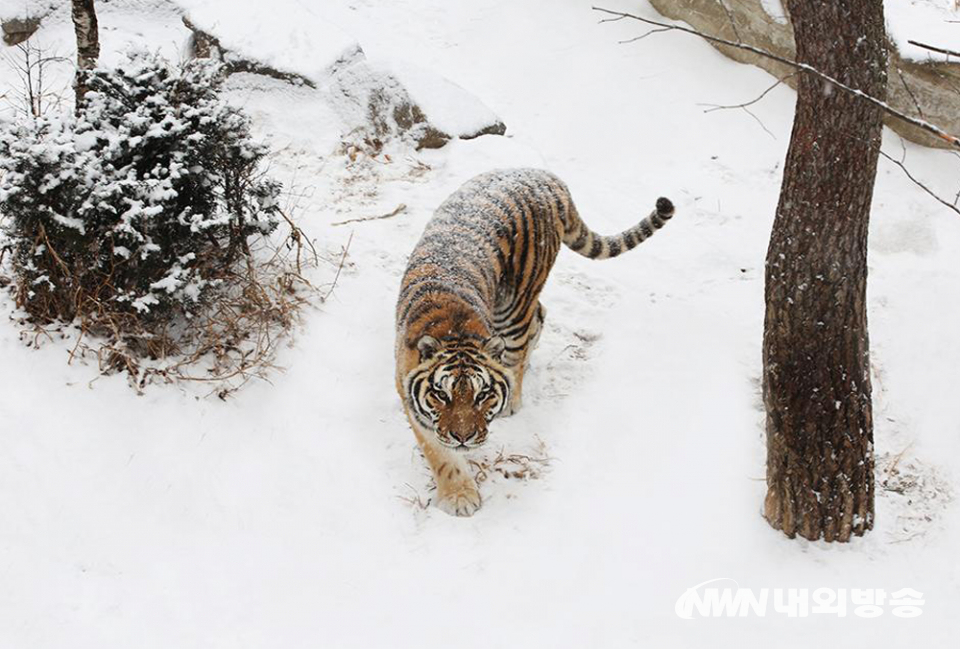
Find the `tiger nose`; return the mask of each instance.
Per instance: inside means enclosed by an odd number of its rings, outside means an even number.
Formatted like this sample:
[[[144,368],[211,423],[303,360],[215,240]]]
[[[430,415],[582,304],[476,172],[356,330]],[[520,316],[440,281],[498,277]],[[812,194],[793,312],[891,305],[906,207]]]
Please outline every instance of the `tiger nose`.
[[[450,435],[457,441],[464,444],[475,437],[478,431],[462,431],[451,430]]]
[[[461,431],[453,430],[449,431],[452,438],[462,444],[466,444],[471,441],[475,440],[479,438],[482,441],[484,431],[479,429],[468,430],[470,429],[465,429]]]

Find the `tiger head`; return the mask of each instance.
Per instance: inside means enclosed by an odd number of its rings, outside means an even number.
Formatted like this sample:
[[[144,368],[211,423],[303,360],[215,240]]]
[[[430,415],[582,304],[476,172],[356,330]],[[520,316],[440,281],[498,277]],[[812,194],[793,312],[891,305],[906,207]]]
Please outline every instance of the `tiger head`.
[[[442,342],[431,336],[425,335],[416,343],[420,363],[405,377],[405,391],[413,412],[421,425],[434,432],[441,445],[463,451],[479,447],[487,440],[488,424],[506,408],[512,391],[512,375],[501,362],[505,347],[504,339],[498,335],[481,342],[465,339]]]

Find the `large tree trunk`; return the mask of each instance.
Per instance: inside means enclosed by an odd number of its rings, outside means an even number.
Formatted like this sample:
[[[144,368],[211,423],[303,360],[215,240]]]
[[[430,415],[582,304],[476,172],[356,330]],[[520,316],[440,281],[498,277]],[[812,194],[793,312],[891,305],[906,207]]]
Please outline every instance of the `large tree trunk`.
[[[866,308],[867,248],[868,223],[881,138],[881,111],[849,93],[837,91],[812,74],[800,76],[795,117],[766,265],[766,313],[763,344],[764,398],[767,416],[767,494],[763,513],[771,525],[790,536],[843,542],[872,528],[874,518],[874,468],[871,394]],[[787,0],[797,45],[797,59],[881,100],[886,88],[886,52],[882,0]]]
[[[75,83],[76,102],[79,111],[86,89],[86,72],[96,66],[100,51],[98,32],[98,23],[93,0],[72,0],[72,16],[74,24],[77,43],[77,62],[78,68]]]

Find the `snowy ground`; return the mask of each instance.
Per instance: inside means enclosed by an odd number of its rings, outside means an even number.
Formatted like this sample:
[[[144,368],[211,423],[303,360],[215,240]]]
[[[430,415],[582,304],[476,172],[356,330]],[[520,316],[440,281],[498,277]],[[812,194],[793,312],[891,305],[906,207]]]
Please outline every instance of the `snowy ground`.
[[[955,49],[958,31],[958,20],[960,20],[960,4],[955,0],[897,0],[885,2],[884,7],[890,35],[901,53],[904,57],[919,60],[935,59],[944,60],[945,56],[932,53],[929,49],[917,47],[908,42],[912,40],[949,49]]]
[[[66,365],[68,348],[58,340],[27,349],[12,322],[0,325],[0,648],[111,647],[567,647],[814,646],[938,646],[960,630],[954,609],[959,602],[960,486],[960,337],[960,219],[925,196],[891,164],[881,161],[871,230],[870,307],[877,447],[883,472],[879,477],[876,531],[843,547],[788,540],[760,519],[765,455],[759,394],[763,261],[789,135],[794,93],[779,87],[753,108],[762,125],[740,109],[704,113],[705,105],[751,100],[772,82],[764,72],[730,62],[704,43],[669,33],[618,46],[642,28],[622,22],[599,26],[587,2],[473,0],[453,8],[442,0],[355,1],[321,13],[373,56],[402,59],[446,76],[476,94],[505,121],[509,136],[453,142],[441,150],[351,161],[334,153],[340,136],[321,92],[247,75],[233,78],[230,96],[247,107],[276,153],[272,170],[287,186],[299,219],[333,261],[353,236],[333,297],[310,314],[294,345],[280,354],[284,371],[222,402],[193,387],[154,387],[138,397],[122,377],[96,378],[95,366]],[[547,166],[570,185],[584,219],[598,231],[617,232],[647,212],[659,194],[675,200],[678,217],[635,253],[604,263],[562,252],[544,296],[549,322],[534,360],[522,413],[495,424],[488,452],[550,457],[536,480],[492,476],[481,486],[485,506],[471,519],[455,519],[429,507],[430,478],[415,448],[393,387],[393,307],[405,259],[434,207],[464,180],[491,167]],[[917,619],[771,615],[737,620],[679,620],[673,605],[686,588],[722,576],[748,587],[912,588],[925,594],[924,614]],[[114,0],[100,11],[106,60],[132,41],[176,55],[187,35],[175,13],[157,10],[155,0]],[[950,198],[960,185],[955,155],[906,145],[888,131],[884,148]],[[292,26],[318,24],[318,9],[298,0],[272,0],[270,13]],[[186,0],[183,6],[220,6],[230,21],[256,28],[257,2]],[[71,51],[70,24],[50,20],[37,36]],[[401,204],[408,208],[391,219],[337,226],[333,222],[388,213]],[[653,14],[645,3],[610,0],[610,6]],[[335,262],[316,271],[317,283],[332,282]],[[283,47],[277,19],[263,35]]]

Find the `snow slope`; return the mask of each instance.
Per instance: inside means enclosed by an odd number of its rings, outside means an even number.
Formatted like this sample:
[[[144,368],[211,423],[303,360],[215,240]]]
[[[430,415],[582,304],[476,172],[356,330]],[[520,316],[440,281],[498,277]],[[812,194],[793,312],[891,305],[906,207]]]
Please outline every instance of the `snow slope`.
[[[764,126],[739,109],[704,113],[704,106],[750,100],[772,82],[763,71],[733,63],[696,40],[662,33],[627,46],[616,43],[643,31],[627,23],[599,25],[587,2],[409,0],[355,0],[323,10],[372,56],[403,59],[468,87],[505,121],[512,136],[453,142],[440,150],[355,160],[335,154],[340,134],[321,93],[243,74],[231,81],[231,96],[247,108],[276,152],[271,171],[288,186],[290,205],[329,259],[316,273],[317,284],[331,284],[344,246],[350,248],[332,297],[310,314],[294,346],[281,352],[283,371],[221,403],[196,386],[154,387],[138,398],[121,377],[96,378],[95,364],[65,364],[69,345],[56,339],[28,349],[9,322],[0,331],[0,648],[107,647],[569,647],[812,646],[938,646],[960,631],[954,609],[960,598],[960,515],[954,499],[960,486],[959,305],[960,219],[924,195],[891,164],[881,161],[871,234],[869,303],[875,380],[876,438],[882,466],[901,453],[899,468],[920,484],[878,492],[877,530],[845,547],[787,540],[760,519],[765,453],[759,395],[763,262],[791,121],[793,91],[779,87],[751,109]],[[481,486],[485,506],[470,520],[415,505],[430,498],[430,480],[404,420],[393,385],[393,306],[405,260],[432,210],[465,179],[493,167],[546,166],[568,182],[584,219],[598,231],[614,232],[637,221],[661,194],[677,203],[677,217],[650,242],[617,260],[596,263],[562,251],[544,296],[548,323],[527,380],[524,411],[494,425],[489,449],[538,456],[542,439],[550,464],[538,480],[522,481],[493,476]],[[813,616],[681,621],[673,606],[686,587],[727,576],[748,587],[914,588],[927,602],[919,619]],[[176,14],[112,2],[103,7],[105,58],[133,40],[177,52],[186,36]],[[948,153],[917,148],[887,133],[884,147],[945,196],[956,193],[958,160]],[[314,19],[315,3],[277,0],[269,4],[295,33]],[[206,0],[254,31],[260,3]],[[68,23],[51,21],[38,36],[70,46]],[[336,221],[388,213],[401,203],[408,207],[394,218],[334,227]],[[646,4],[611,0],[610,6],[653,14]]]
[[[925,60],[929,58],[943,60],[944,56],[910,44],[910,40],[957,51],[957,43],[960,38],[960,7],[955,0],[896,0],[884,2],[885,15],[890,35],[897,48],[904,57],[916,60]]]
[[[228,6],[221,0],[188,0],[177,4],[186,10],[190,20],[200,28],[216,36],[225,48],[284,71],[295,72],[312,79],[322,76],[324,70],[342,56],[356,48],[356,39],[338,27],[335,17],[323,3],[302,3],[295,0],[280,0],[276,2],[247,2],[238,10],[224,10]]]

